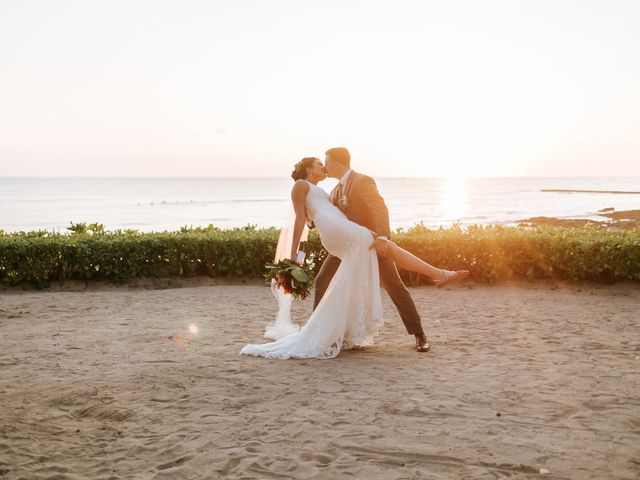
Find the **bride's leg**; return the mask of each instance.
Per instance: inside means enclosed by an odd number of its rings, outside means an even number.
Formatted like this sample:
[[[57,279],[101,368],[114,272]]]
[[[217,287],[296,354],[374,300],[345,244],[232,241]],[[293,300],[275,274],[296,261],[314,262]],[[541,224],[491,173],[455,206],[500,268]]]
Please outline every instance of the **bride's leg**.
[[[386,256],[392,258],[396,265],[405,270],[421,274],[437,281],[446,278],[446,271],[433,266],[417,257],[389,240]]]

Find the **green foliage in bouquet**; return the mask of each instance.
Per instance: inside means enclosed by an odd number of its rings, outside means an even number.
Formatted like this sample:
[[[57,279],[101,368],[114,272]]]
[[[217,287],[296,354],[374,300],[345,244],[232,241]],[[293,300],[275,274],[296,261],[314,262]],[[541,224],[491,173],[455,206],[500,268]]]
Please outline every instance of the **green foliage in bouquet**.
[[[299,265],[288,259],[284,259],[274,263],[268,263],[265,267],[266,271],[264,277],[268,282],[275,281],[277,287],[282,288],[286,293],[290,294],[295,298],[303,300],[309,295],[312,288],[315,276],[311,269],[307,264]]]

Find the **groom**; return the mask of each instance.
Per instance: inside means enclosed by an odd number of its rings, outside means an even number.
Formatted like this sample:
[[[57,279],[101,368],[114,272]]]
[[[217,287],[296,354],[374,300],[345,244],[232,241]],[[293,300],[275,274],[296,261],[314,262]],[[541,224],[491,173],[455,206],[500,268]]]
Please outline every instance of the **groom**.
[[[389,239],[391,234],[387,206],[378,191],[374,180],[370,177],[353,171],[350,167],[350,154],[346,148],[338,147],[326,151],[325,167],[328,176],[340,180],[331,193],[331,200],[350,220],[363,226],[376,233],[376,238]],[[379,269],[381,285],[388,293],[395,305],[409,334],[415,335],[417,352],[426,352],[431,349],[421,324],[421,320],[411,296],[400,277],[395,264],[390,258],[378,254]],[[314,309],[317,307],[340,264],[340,259],[329,254],[326,258],[315,280]]]

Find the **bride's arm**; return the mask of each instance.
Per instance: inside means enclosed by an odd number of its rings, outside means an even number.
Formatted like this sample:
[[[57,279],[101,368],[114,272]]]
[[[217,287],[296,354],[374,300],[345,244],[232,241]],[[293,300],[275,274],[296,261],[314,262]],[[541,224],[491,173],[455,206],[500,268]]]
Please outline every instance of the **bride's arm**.
[[[299,179],[294,185],[291,194],[294,210],[296,216],[294,226],[290,259],[295,262],[301,237],[304,230],[306,217],[306,209],[305,204],[307,194],[310,188],[308,182]]]

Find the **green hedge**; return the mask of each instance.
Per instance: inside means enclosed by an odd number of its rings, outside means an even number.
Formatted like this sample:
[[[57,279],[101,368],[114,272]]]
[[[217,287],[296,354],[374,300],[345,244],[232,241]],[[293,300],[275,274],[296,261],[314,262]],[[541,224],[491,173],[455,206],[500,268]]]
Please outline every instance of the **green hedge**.
[[[396,243],[421,258],[441,268],[454,269],[470,269],[475,279],[485,282],[507,281],[516,278],[539,279],[547,278],[556,279],[587,280],[610,283],[618,281],[640,281],[640,229],[618,230],[609,230],[590,227],[571,228],[553,227],[528,228],[495,226],[473,226],[463,229],[459,227],[434,230],[418,225],[406,231],[399,231],[393,236]]]
[[[181,229],[175,232],[142,233],[132,230],[105,232],[100,224],[70,226],[71,234],[40,231],[13,233],[0,232],[0,282],[5,285],[30,284],[43,288],[66,279],[107,279],[120,284],[133,277],[172,276],[262,276],[265,264],[273,259],[279,231],[275,228],[259,229],[252,226],[232,229],[220,229],[213,226]],[[611,282],[628,280],[640,282],[640,229],[620,231],[589,228],[572,228],[544,227],[532,229],[494,226],[430,230],[420,224],[410,229],[396,231],[393,238],[401,246],[434,265],[448,269],[469,268],[477,282],[495,282],[518,278],[551,278]],[[326,254],[314,230],[304,248],[314,262],[317,272]],[[401,271],[404,279],[414,284],[424,279]]]

